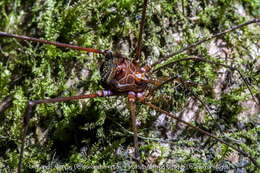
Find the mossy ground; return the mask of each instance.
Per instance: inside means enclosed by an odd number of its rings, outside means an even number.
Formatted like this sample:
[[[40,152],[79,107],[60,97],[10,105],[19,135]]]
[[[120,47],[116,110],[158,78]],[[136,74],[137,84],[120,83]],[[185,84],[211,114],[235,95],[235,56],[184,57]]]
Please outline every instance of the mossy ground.
[[[30,127],[26,143],[24,158],[24,172],[61,172],[72,169],[78,172],[87,172],[80,166],[99,166],[106,169],[98,170],[105,172],[110,171],[109,166],[118,166],[118,172],[131,171],[135,165],[130,153],[133,145],[127,101],[124,97],[116,98],[100,98],[52,104],[46,104],[38,106],[30,122]],[[28,100],[70,96],[86,93],[93,93],[102,88],[100,84],[99,63],[103,57],[99,55],[7,38],[0,38],[0,101],[4,101],[7,96],[12,96],[12,105],[4,112],[0,113],[0,172],[14,172],[18,164],[22,117]],[[42,1],[0,0],[0,30],[6,32],[100,49],[108,49],[122,52],[131,59],[135,47],[143,2],[135,0],[122,0],[118,1],[106,0],[101,1],[83,0],[79,1],[69,0],[58,1],[50,0]],[[203,84],[200,86],[188,87],[179,83],[169,83],[156,92],[153,103],[168,111],[185,116],[185,110],[195,112],[195,124],[235,143],[255,158],[259,157],[259,112],[244,114],[248,107],[242,106],[253,100],[244,83],[237,73],[229,70],[223,71],[222,67],[199,62],[185,61],[169,68],[164,68],[153,75],[158,77],[180,75],[183,79]],[[186,1],[164,1],[152,0],[148,6],[144,35],[142,60],[143,64],[154,62],[163,54],[174,52],[200,39],[256,17],[260,17],[259,11],[260,5],[257,0],[248,1],[222,0]],[[230,170],[255,171],[255,167],[247,158],[193,130],[176,126],[175,122],[138,103],[138,119],[142,162],[149,166],[171,167],[173,171],[215,172],[220,167]],[[194,55],[238,67],[249,82],[254,95],[259,97],[259,48],[260,28],[254,24],[240,29],[219,38],[202,44],[197,47],[173,57],[168,61],[172,61]],[[210,115],[194,95],[198,96],[207,106],[212,115]],[[154,168],[149,170],[159,172],[170,170]],[[224,75],[224,81],[219,79]]]

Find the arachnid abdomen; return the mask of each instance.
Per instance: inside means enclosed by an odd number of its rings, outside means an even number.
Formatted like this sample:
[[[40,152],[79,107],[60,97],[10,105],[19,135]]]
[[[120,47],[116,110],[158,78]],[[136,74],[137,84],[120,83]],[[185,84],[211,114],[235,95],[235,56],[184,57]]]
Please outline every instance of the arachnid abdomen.
[[[143,92],[146,87],[147,87],[147,83],[142,80],[146,78],[146,77],[144,73],[138,65],[133,63],[129,60],[128,59],[121,56],[114,56],[111,54],[107,54],[106,59],[103,63],[100,68],[101,79],[102,85],[104,88],[109,89],[115,92],[126,92],[130,91],[137,92]]]

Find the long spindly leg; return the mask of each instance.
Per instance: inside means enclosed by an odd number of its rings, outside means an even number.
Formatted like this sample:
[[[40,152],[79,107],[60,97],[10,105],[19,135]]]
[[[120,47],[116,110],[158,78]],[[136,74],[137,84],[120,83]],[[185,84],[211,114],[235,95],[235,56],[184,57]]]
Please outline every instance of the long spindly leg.
[[[105,51],[91,48],[87,48],[73,45],[69,44],[62,43],[58,42],[51,41],[40,39],[35,38],[21,35],[17,35],[4,32],[0,32],[0,37],[7,37],[14,38],[18,39],[31,41],[40,43],[53,45],[59,47],[71,48],[72,49],[79,50],[83,51],[96,53],[101,54],[105,54]]]
[[[21,147],[20,152],[19,163],[17,171],[19,173],[21,173],[22,169],[22,163],[24,150],[25,140],[29,124],[29,122],[33,112],[33,110],[38,104],[51,103],[61,102],[75,100],[90,98],[103,97],[109,96],[113,96],[114,94],[110,91],[109,90],[107,91],[103,90],[105,91],[99,91],[95,94],[80,95],[78,96],[65,97],[49,99],[37,100],[29,101],[25,111],[23,125],[24,125],[24,129],[21,135]]]
[[[139,167],[137,170],[139,172],[143,172],[143,170],[139,168],[141,168],[142,166],[140,159],[139,149],[138,142],[138,138],[136,122],[136,94],[133,92],[129,92],[128,95],[128,100],[130,105],[130,109],[132,124],[132,128],[134,135],[133,133],[134,147],[134,159],[136,162],[138,166]]]
[[[154,87],[150,89],[148,97],[153,95],[155,91],[159,89],[165,85],[166,83],[170,83],[171,82],[176,81],[180,83],[182,83],[188,86],[196,86],[201,85],[195,82],[189,81],[187,81],[178,76],[174,76],[172,77],[165,77],[164,79],[160,80],[154,80],[151,82],[148,81],[147,83],[150,83],[154,85]]]
[[[165,79],[160,81],[160,83],[159,82],[156,83],[159,83],[159,84],[154,87],[155,88],[150,89],[149,94],[147,97],[149,97],[155,94],[154,93],[154,92],[162,87],[167,83],[171,83],[171,82],[175,81],[182,84],[188,88],[190,87],[201,86],[203,85],[192,81],[190,81],[184,80],[184,79],[178,76],[174,76],[172,77],[168,77]],[[210,112],[209,108],[205,102],[204,104],[204,101],[198,97],[198,95],[194,93],[189,89],[187,89],[191,91],[194,98],[199,101],[209,114],[212,118],[213,116],[211,112]]]
[[[151,88],[148,95],[146,97],[148,98],[154,95],[154,92],[162,87],[167,83],[172,83],[170,82],[177,81],[179,83],[184,84],[182,85],[187,86],[187,88],[196,86],[200,86],[203,85],[192,81],[190,81],[184,80],[184,79],[178,76],[175,76],[171,77],[167,77],[167,78],[163,80],[157,81],[158,85],[155,85],[155,87]],[[209,108],[205,102],[197,96],[198,95],[194,93],[190,90],[192,93],[193,97],[201,103],[201,104],[206,110],[213,119],[213,116],[209,109]]]
[[[241,78],[246,85],[247,88],[250,93],[251,97],[253,98],[254,102],[258,104],[258,100],[255,97],[252,90],[250,85],[241,72],[238,68],[229,66],[218,62],[210,61],[212,60],[207,60],[207,59],[195,56],[191,57],[185,58],[183,58],[169,63],[163,66],[159,67],[152,71],[155,72],[159,70],[159,69],[167,67],[182,61],[187,61],[191,60],[196,61],[200,61],[214,65],[221,66],[222,66],[231,70],[232,71],[237,71],[239,74]]]
[[[240,149],[234,145],[228,143],[214,135],[206,131],[191,124],[166,111],[160,108],[149,102],[145,101],[140,101],[144,104],[155,110],[168,116],[174,119],[175,119],[180,122],[187,125],[192,128],[212,138],[213,138],[219,142],[220,142],[233,149],[240,153],[246,157],[248,157],[257,168],[260,168],[260,166],[254,158],[246,152]]]
[[[260,19],[255,18],[255,19],[249,21],[242,24],[237,25],[230,28],[226,30],[213,35],[207,38],[205,38],[196,42],[185,47],[173,53],[171,53],[168,55],[164,56],[157,61],[151,65],[151,67],[155,67],[155,66],[172,57],[188,50],[197,46],[214,38],[220,37],[221,36],[227,33],[235,30],[248,25],[255,23],[259,23],[260,21]]]
[[[137,46],[136,51],[136,56],[134,60],[137,63],[139,60],[141,56],[142,40],[143,31],[144,27],[146,12],[146,11],[148,0],[144,0],[143,4],[142,17],[140,23],[139,33]]]

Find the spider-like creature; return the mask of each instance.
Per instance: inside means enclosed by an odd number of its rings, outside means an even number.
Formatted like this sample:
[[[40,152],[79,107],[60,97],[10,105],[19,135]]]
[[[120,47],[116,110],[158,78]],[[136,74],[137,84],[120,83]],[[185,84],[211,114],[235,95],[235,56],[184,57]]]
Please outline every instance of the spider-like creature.
[[[242,37],[245,28],[258,24],[260,20],[256,18],[242,22],[220,32],[213,27],[219,22],[215,16],[205,18],[206,13],[215,13],[221,14],[218,10],[214,11],[214,3],[194,1],[193,3],[165,1],[161,2],[144,0],[143,4],[137,1],[115,2],[100,1],[101,5],[109,7],[101,16],[97,15],[98,8],[81,12],[78,19],[82,20],[90,14],[83,14],[90,11],[93,16],[98,16],[101,23],[112,29],[103,33],[109,34],[113,33],[113,25],[122,25],[121,35],[128,31],[129,36],[123,41],[113,35],[115,42],[122,43],[117,45],[133,49],[133,53],[127,56],[120,51],[102,50],[47,40],[4,32],[0,32],[1,39],[8,37],[33,43],[36,50],[28,49],[29,52],[24,52],[27,56],[32,55],[26,64],[21,65],[22,73],[17,72],[19,67],[15,67],[13,79],[8,85],[17,87],[21,85],[34,87],[34,84],[28,84],[27,78],[33,79],[37,77],[36,84],[41,78],[45,83],[37,89],[28,87],[28,96],[31,90],[38,94],[30,98],[23,114],[23,125],[19,150],[20,155],[17,171],[22,173],[23,165],[30,170],[30,166],[26,166],[30,153],[35,153],[29,149],[28,135],[30,122],[36,122],[34,113],[41,114],[43,109],[52,110],[47,105],[54,103],[91,98],[96,99],[85,108],[87,116],[94,116],[101,111],[95,110],[96,104],[105,104],[97,98],[108,97],[117,98],[123,96],[127,97],[131,118],[132,133],[119,123],[114,123],[128,134],[133,135],[133,153],[131,157],[137,164],[139,170],[152,164],[166,166],[170,168],[201,169],[199,164],[205,166],[203,162],[187,157],[186,151],[178,153],[177,148],[172,147],[179,144],[187,146],[197,144],[199,140],[192,138],[191,144],[183,142],[179,137],[177,129],[183,129],[183,125],[187,126],[186,132],[191,129],[198,133],[201,138],[204,148],[209,145],[208,152],[203,154],[213,155],[203,158],[212,164],[224,164],[219,157],[226,157],[231,162],[237,163],[239,158],[246,158],[255,166],[251,169],[260,168],[256,160],[257,154],[251,151],[239,141],[232,139],[241,135],[251,142],[253,147],[257,145],[257,140],[249,135],[256,133],[257,129],[253,122],[251,127],[247,127],[248,132],[229,131],[226,126],[235,126],[238,118],[246,115],[244,108],[249,104],[257,108],[259,101],[256,88],[251,83],[257,84],[259,79],[255,65],[260,62],[254,56],[249,59],[243,59],[244,52],[235,48],[232,37]],[[90,56],[94,54],[101,55],[102,61],[97,63],[94,59],[93,67],[89,66],[89,69],[96,68],[98,63],[100,79],[98,83],[95,78],[83,84],[95,90],[101,86],[104,89],[88,94],[82,94],[75,96],[67,96],[47,80],[47,76],[38,77],[43,74],[40,67],[46,63],[32,60],[46,55],[50,57],[47,61],[53,63],[46,66],[47,70],[45,74],[65,77],[57,70],[62,69],[72,71],[78,68],[69,62],[63,61],[62,67],[51,69],[52,66],[57,65],[55,61],[63,57],[74,57],[78,54],[66,50],[64,54],[57,50],[60,47],[74,49],[85,52]],[[84,8],[89,8],[86,3],[79,2],[66,6],[64,15],[57,17],[56,22],[61,24],[68,19],[64,26],[70,26],[73,32],[67,32],[66,27],[56,26],[62,35],[63,30],[80,43],[82,42],[89,46],[80,35],[89,35],[89,30],[75,30],[73,25],[79,23],[73,20],[78,12]],[[77,120],[72,123],[64,123],[63,137],[69,127],[69,134],[77,135],[78,131],[70,130],[81,124],[81,129],[90,130],[99,125],[108,126],[115,121],[108,117],[107,123],[103,118],[98,119],[99,123],[91,123],[89,118],[77,119],[77,111],[80,107],[72,104],[68,111],[59,112],[58,115],[71,116]],[[103,142],[93,145],[92,151],[83,152],[86,158],[90,154],[93,160],[96,153],[90,153],[96,150],[100,162],[104,160],[106,166],[106,155],[101,157],[97,148],[104,150],[100,153],[120,152],[120,147],[125,141],[116,143],[107,142],[113,147],[102,148],[98,146]],[[135,38],[132,29],[124,29],[132,19],[128,19],[127,13],[131,10],[141,14],[137,38]],[[9,109],[12,102],[16,105],[18,93],[4,98],[0,106],[0,113],[5,114],[15,111]],[[148,138],[149,130],[138,133],[137,124],[147,126],[153,124],[164,139],[157,139],[153,134]],[[146,154],[147,147],[156,145],[153,143],[162,144],[167,150],[166,154],[159,149],[153,148]],[[199,127],[190,122],[191,119],[198,121],[209,121],[209,127]],[[81,140],[76,136],[75,143],[92,143],[91,137],[84,136]],[[222,153],[219,155],[209,152],[213,149],[216,153],[216,142],[222,144]],[[43,94],[42,87],[49,88],[48,96],[59,95],[53,98],[38,97]],[[37,126],[38,139],[48,133],[48,127],[44,130]],[[119,108],[107,114],[112,116],[120,114],[123,109]],[[42,44],[55,46],[46,47],[46,53],[40,53]],[[240,66],[235,65],[236,56],[240,56],[240,63],[247,63]],[[91,20],[85,19],[87,24],[95,26],[96,18]],[[212,128],[226,134],[229,141],[214,130],[208,131]],[[95,133],[101,133],[100,137],[104,139],[107,133],[104,129]],[[155,46],[148,45],[154,42],[166,47],[160,49]],[[10,54],[5,53],[6,48],[2,50],[3,58],[8,57],[12,59]],[[42,118],[42,122],[46,122],[54,126],[56,120],[48,121]],[[11,67],[7,65],[9,60],[2,60],[6,66],[6,73]],[[214,34],[209,35],[208,30],[199,30],[204,27],[211,29]],[[249,46],[241,41],[242,47],[248,52]],[[51,17],[48,13],[41,12],[48,21]],[[86,69],[85,72],[95,77],[96,73]],[[69,79],[66,84],[72,87],[74,81]],[[204,34],[201,39],[194,40],[194,36]],[[172,125],[171,121],[166,116],[175,120],[176,126]],[[56,7],[61,9],[63,4],[56,2]],[[150,33],[149,29],[157,32],[157,37]],[[66,36],[60,36],[59,41],[67,40]],[[44,8],[51,7],[51,3],[46,2]],[[155,118],[156,113],[150,110],[160,113],[159,118]],[[114,14],[117,12],[122,13],[119,18]],[[91,166],[90,160],[83,164]],[[81,120],[88,122],[83,127]],[[137,104],[142,111],[138,114]],[[164,51],[172,48],[172,53]],[[205,140],[205,136],[215,141]],[[205,170],[212,169],[212,168],[207,165]],[[135,5],[134,11],[129,5]],[[55,30],[55,28],[40,26],[46,28]],[[137,122],[136,115],[141,116]],[[184,158],[178,160],[177,155]],[[41,107],[37,105],[45,105],[45,108]],[[73,119],[67,117],[65,121]],[[15,42],[20,45],[23,42]],[[255,46],[259,43],[251,43]],[[27,65],[30,69],[24,69]],[[191,138],[189,134],[184,136]],[[176,153],[168,150],[173,149]],[[51,93],[52,89],[57,91]],[[122,103],[116,104],[120,107]],[[228,6],[224,2],[223,6]],[[194,10],[192,6],[197,6]],[[126,21],[122,21],[125,16]],[[35,55],[36,51],[40,55]],[[218,169],[215,165],[214,169]]]

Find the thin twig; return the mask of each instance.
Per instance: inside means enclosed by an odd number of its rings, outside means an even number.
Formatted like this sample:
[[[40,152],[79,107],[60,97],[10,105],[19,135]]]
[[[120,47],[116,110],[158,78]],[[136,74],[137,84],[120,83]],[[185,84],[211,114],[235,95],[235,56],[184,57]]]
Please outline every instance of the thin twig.
[[[0,114],[1,114],[12,105],[13,96],[12,98],[12,96],[8,96],[4,98],[4,99],[0,104]]]

